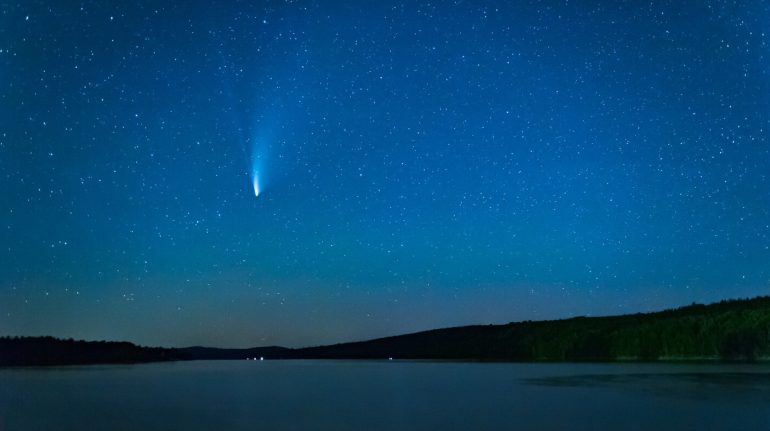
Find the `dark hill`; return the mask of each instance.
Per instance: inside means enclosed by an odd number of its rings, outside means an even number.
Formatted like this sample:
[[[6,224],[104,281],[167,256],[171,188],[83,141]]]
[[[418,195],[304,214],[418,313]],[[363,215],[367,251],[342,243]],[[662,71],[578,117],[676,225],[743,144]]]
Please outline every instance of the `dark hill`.
[[[706,359],[751,360],[770,357],[770,296],[745,300],[731,300],[708,305],[693,305],[654,313],[601,317],[581,317],[550,321],[527,321],[502,325],[470,326],[435,330],[368,341],[299,349],[292,352],[299,358],[344,358],[365,359],[394,357],[400,359],[452,359],[530,361],[585,361]]]
[[[0,342],[0,366],[62,365],[111,363],[129,363],[178,360],[184,359],[176,349],[140,347],[128,342],[82,341],[69,339],[65,340],[52,337],[1,337]]]
[[[260,347],[248,349],[225,349],[194,347],[180,349],[150,348],[119,342],[91,342],[55,339],[51,337],[0,338],[0,365],[35,365],[113,363],[205,359],[242,359],[263,357],[267,359],[432,359],[516,361],[604,361],[627,360],[747,360],[770,359],[770,297],[758,297],[753,299],[724,301],[708,305],[693,305],[659,312],[603,317],[578,317],[564,320],[519,322],[501,325],[471,326],[441,329],[365,341],[296,349],[277,347]]]

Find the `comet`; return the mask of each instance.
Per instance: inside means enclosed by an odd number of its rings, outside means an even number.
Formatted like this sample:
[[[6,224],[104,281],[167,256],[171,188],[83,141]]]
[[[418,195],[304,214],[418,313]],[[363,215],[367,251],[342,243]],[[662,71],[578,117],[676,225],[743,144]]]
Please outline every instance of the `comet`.
[[[255,196],[255,197],[259,197],[260,191],[259,182],[257,174],[255,173],[252,180],[253,188]]]
[[[264,188],[269,185],[267,182],[266,173],[268,170],[266,164],[266,155],[268,148],[266,142],[269,142],[269,138],[262,132],[252,139],[250,143],[251,149],[251,154],[249,170],[251,185],[253,189],[254,196],[258,198],[262,193]]]
[[[258,153],[255,152],[253,156],[252,156],[250,172],[251,181],[255,197],[259,197],[261,192],[260,175],[262,172],[262,165],[261,158]]]

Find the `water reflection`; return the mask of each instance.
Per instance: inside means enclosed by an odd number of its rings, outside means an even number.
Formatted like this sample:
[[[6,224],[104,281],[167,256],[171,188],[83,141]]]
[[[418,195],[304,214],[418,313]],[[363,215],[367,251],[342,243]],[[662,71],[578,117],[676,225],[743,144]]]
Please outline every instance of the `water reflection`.
[[[523,379],[527,384],[555,387],[602,387],[623,390],[648,392],[657,396],[670,397],[685,397],[695,399],[723,398],[727,402],[731,401],[740,402],[742,398],[762,396],[770,399],[770,372],[669,372],[667,373],[589,374],[558,376],[552,376]]]
[[[202,361],[133,365],[0,369],[0,431],[111,429],[116,430],[257,430],[456,430],[592,430],[611,429],[638,430],[679,430],[770,429],[770,366],[759,364],[751,366],[670,364],[530,364],[382,361]]]

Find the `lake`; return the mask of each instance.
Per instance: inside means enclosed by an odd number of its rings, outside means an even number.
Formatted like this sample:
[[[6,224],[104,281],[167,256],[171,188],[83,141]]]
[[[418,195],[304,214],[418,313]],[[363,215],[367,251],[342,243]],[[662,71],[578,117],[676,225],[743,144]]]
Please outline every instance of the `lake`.
[[[149,364],[0,369],[0,431],[25,430],[413,430],[585,430],[608,429],[639,430],[685,430],[770,429],[770,364],[645,364],[481,363],[390,361],[243,361],[199,361]]]

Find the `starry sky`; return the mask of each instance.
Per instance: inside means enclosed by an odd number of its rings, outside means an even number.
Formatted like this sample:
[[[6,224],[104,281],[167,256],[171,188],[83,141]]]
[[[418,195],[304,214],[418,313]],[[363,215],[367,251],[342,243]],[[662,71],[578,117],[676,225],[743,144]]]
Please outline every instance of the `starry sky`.
[[[0,333],[133,341],[144,345],[299,346],[355,340],[447,326],[634,312],[770,293],[770,111],[770,4],[762,1],[322,1],[46,1],[0,2]]]

